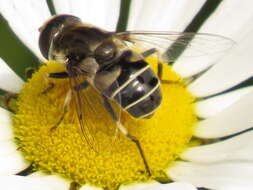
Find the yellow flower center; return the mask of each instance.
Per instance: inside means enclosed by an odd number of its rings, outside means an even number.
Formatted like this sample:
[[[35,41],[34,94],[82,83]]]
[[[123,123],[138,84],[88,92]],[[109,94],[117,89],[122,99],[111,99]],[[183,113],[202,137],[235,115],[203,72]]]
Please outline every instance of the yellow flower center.
[[[59,119],[63,111],[63,104],[66,94],[70,87],[68,79],[47,79],[47,73],[59,72],[64,70],[63,66],[55,63],[48,62],[46,66],[42,66],[25,85],[21,91],[17,102],[18,110],[14,118],[14,129],[15,135],[19,149],[23,152],[25,158],[32,163],[35,168],[53,174],[58,174],[72,181],[82,184],[89,184],[108,189],[114,189],[123,184],[128,184],[134,182],[147,181],[151,179],[147,174],[141,157],[135,144],[121,133],[112,146],[109,142],[115,137],[101,133],[96,134],[96,137],[106,148],[98,153],[91,149],[83,139],[80,133],[80,126],[76,115],[73,99],[68,111],[63,120],[55,130],[52,129]],[[148,163],[151,170],[153,179],[161,177],[171,164],[188,145],[193,133],[193,127],[197,120],[194,111],[194,98],[186,89],[183,80],[168,66],[164,66],[164,79],[171,82],[161,84],[163,99],[161,105],[151,119],[135,119],[125,112],[123,112],[121,122],[129,131],[132,134],[140,140],[143,149]],[[106,130],[108,122],[104,121],[102,115],[99,121],[94,116],[92,111],[86,110],[85,115],[86,123],[95,123]],[[99,114],[103,108],[96,106],[97,99],[93,97],[95,92],[91,89],[87,89],[87,98],[91,102],[86,102],[86,104],[94,105]],[[156,61],[152,58],[146,59],[152,66],[156,73]],[[42,93],[48,88],[49,83],[54,83],[54,87],[46,93]]]

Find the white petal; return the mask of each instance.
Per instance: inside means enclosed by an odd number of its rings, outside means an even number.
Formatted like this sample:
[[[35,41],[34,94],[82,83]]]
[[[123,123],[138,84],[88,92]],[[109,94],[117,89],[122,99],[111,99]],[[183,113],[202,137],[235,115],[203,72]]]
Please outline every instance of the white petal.
[[[21,153],[16,151],[16,152],[8,154],[9,155],[1,155],[0,158],[0,175],[6,175],[15,174],[25,169],[30,165],[24,160],[23,155],[21,155]]]
[[[168,174],[174,181],[186,181],[198,187],[203,187],[218,190],[227,190],[231,187],[236,187],[239,189],[245,190],[249,187],[253,188],[253,182],[252,178],[253,174],[253,164],[249,162],[222,162],[211,164],[200,164],[188,162],[177,162],[173,167],[169,169]]]
[[[250,92],[253,91],[253,87],[248,87],[246,88],[245,88],[237,90],[230,92],[205,100],[198,101],[196,105],[196,113],[199,117],[204,118],[210,117],[218,114],[239,100],[245,95]]]
[[[28,167],[28,163],[26,163],[23,157],[19,151],[17,151],[17,147],[14,143],[13,137],[11,119],[11,113],[2,108],[0,108],[0,124],[1,122],[0,131],[0,175],[3,174],[14,174]]]
[[[253,105],[253,92],[250,92],[238,101],[217,115],[209,118],[205,120],[199,122],[195,131],[195,135],[202,138],[214,138],[221,137],[237,133],[252,127],[253,119],[252,115],[253,113],[252,109]]]
[[[233,50],[218,64],[217,64],[195,81],[189,85],[189,89],[195,96],[202,97],[210,95],[221,92],[234,86],[247,79],[253,75],[253,68],[252,63],[253,55],[251,51],[253,40],[252,31],[253,33],[253,26],[248,34],[241,42],[237,44]]]
[[[59,189],[60,190],[68,190],[69,186],[69,184],[65,181],[57,177],[57,178],[53,176],[47,177],[43,177],[37,178],[26,176],[27,177],[19,176],[1,176],[0,179],[1,183],[1,187],[4,187],[5,190],[55,190]]]
[[[147,183],[141,184],[129,185],[120,187],[120,190],[155,190],[153,189],[158,190],[197,190],[194,186],[188,183],[175,182],[175,183],[164,184],[156,183]]]
[[[3,156],[8,155],[13,153],[18,152],[17,149],[18,148],[16,144],[15,142],[14,144],[14,140],[11,139],[9,140],[0,141],[0,156]]]
[[[48,176],[49,175],[41,171],[37,171],[32,173],[28,176],[31,177],[35,177],[35,178]]]
[[[212,144],[199,146],[187,149],[185,152],[181,154],[181,158],[189,161],[205,163],[215,162],[222,161],[243,160],[246,161],[253,161],[253,140],[252,142],[253,136],[253,131],[249,131],[249,132],[242,134],[226,140]]]
[[[24,1],[16,0],[1,0],[0,3],[0,11],[1,13],[7,20],[12,29],[30,50],[42,60],[44,60],[44,59],[41,54],[38,45],[38,39],[39,33],[38,29],[50,16],[50,14],[46,1],[23,0]]]
[[[116,0],[95,0],[91,1],[75,0],[53,0],[57,14],[72,14],[76,16],[81,18],[83,22],[86,22],[100,27],[108,30],[113,31],[115,30],[119,15],[120,1]]]
[[[162,0],[154,2],[153,0],[139,0],[137,1],[132,1],[131,3],[129,20],[128,25],[128,30],[155,30],[159,31],[163,30],[166,31],[170,30],[177,31],[183,31],[197,13],[201,7],[206,1],[200,0],[189,1],[167,0]]]
[[[246,0],[242,2],[242,3],[236,0],[231,0],[227,1],[222,1],[218,7],[201,28],[198,32],[203,33],[207,33],[216,34],[230,38],[237,42],[239,45],[245,39],[247,35],[251,38],[252,30],[252,26],[251,24],[253,16],[253,13],[251,9],[252,4],[252,0]],[[227,80],[223,80],[227,76],[226,74],[224,78],[224,68],[226,68],[230,74],[228,77],[233,78],[235,75],[239,75],[237,82],[244,80],[241,75],[241,71],[247,71],[248,67],[244,70],[240,70],[237,74],[237,70],[233,71],[233,73],[229,70],[232,64],[236,65],[238,70],[238,61],[240,66],[239,69],[244,67],[241,62],[246,59],[242,57],[247,55],[251,53],[248,48],[239,47],[235,51],[235,53],[231,51],[231,58],[227,58],[221,62],[228,62],[228,64],[224,65],[223,70],[221,70],[223,78],[216,78],[216,74],[212,79],[214,84],[217,81],[225,81],[224,84],[234,84],[234,80],[231,81],[230,78]],[[182,76],[187,77],[192,75],[206,68],[214,63],[215,59],[211,56],[209,59],[207,55],[206,57],[195,59],[189,62],[183,61],[179,58],[174,66],[176,71],[178,71]],[[206,89],[206,86],[205,89],[201,89],[205,92],[212,89]],[[243,52],[248,49],[248,53],[240,54]],[[217,89],[220,85],[224,85],[222,83],[218,85],[215,84]],[[198,92],[197,95],[204,96]],[[250,72],[252,72],[248,70],[245,74]],[[241,10],[243,10],[243,14],[241,14]],[[200,86],[198,90],[201,88],[204,86]],[[250,60],[253,58],[250,55]],[[242,50],[239,48],[243,48]]]
[[[221,60],[230,50],[232,50],[235,44],[231,39],[225,38],[222,36],[213,35],[207,34],[199,34],[190,42],[189,47],[187,47],[173,65],[173,69],[178,73],[184,78],[187,78],[197,74],[209,68],[214,64]]]
[[[18,93],[19,91],[22,87],[24,83],[23,80],[9,67],[0,57],[0,89],[2,89],[6,91],[14,93]]]
[[[208,72],[197,80],[190,86],[190,90],[197,96],[201,97],[206,96],[220,92],[225,90],[243,81],[252,76],[253,72],[253,69],[251,61],[253,59],[253,55],[251,51],[253,40],[252,34],[253,30],[252,21],[253,17],[253,13],[251,8],[252,4],[252,0],[246,0],[242,2],[235,0],[231,0],[229,1],[222,1],[220,5],[216,11],[212,15],[202,27],[199,32],[205,32],[217,34],[229,37],[237,42],[237,44],[234,49],[223,59]],[[243,10],[243,15],[241,11],[241,10]]]
[[[245,185],[241,184],[239,185],[227,185],[222,187],[221,190],[252,190],[252,185]]]
[[[199,32],[218,34],[228,37],[238,42],[244,37],[245,32],[248,32],[245,29],[252,27],[250,24],[252,21],[253,15],[252,8],[253,4],[252,0],[245,0],[241,2],[237,0],[230,0],[228,1],[222,1],[218,7],[215,11],[202,26]],[[243,13],[242,15],[242,11],[243,9]]]
[[[12,122],[11,118],[12,116],[10,112],[0,107],[0,140],[5,140],[12,139],[13,137],[12,126]]]
[[[139,184],[125,185],[120,186],[120,190],[154,190],[152,189],[161,190],[197,190],[194,186],[188,183],[180,182],[176,182],[174,183],[165,184],[155,183],[143,183]],[[97,187],[86,185],[85,185],[79,190],[100,190],[102,189]]]

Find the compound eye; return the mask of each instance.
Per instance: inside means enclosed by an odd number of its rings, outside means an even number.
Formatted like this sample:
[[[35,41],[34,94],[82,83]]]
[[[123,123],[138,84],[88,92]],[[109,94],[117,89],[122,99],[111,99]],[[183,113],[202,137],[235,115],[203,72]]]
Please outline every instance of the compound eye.
[[[39,28],[40,33],[39,40],[39,47],[41,52],[44,57],[48,59],[49,57],[49,49],[55,34],[59,31],[60,31],[59,29],[68,25],[74,24],[75,23],[79,23],[81,22],[79,18],[71,15],[57,15],[52,17],[45,23],[44,23],[42,27]]]
[[[116,53],[116,47],[114,43],[112,42],[105,42],[99,46],[95,51],[95,57],[98,62],[110,61],[111,60],[115,57]]]

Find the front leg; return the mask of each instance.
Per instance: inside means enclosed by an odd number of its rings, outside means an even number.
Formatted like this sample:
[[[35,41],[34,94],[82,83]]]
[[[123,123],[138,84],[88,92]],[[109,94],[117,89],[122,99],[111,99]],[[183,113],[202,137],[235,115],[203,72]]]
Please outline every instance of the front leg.
[[[119,117],[113,108],[111,104],[109,99],[106,96],[102,95],[103,100],[104,102],[104,106],[107,111],[110,115],[111,117],[115,122],[119,131],[132,141],[136,146],[142,159],[146,170],[149,176],[152,176],[152,174],[149,166],[147,160],[140,142],[136,137],[130,134],[128,130],[124,127],[120,121],[120,119]]]
[[[61,123],[65,116],[68,111],[69,107],[72,97],[72,91],[70,90],[68,90],[67,94],[66,94],[63,106],[63,110],[62,113],[55,124],[52,126],[50,130],[52,131],[56,129]]]
[[[57,72],[55,73],[50,73],[48,74],[48,78],[62,79],[69,78],[70,78],[69,74],[66,72]],[[73,90],[79,91],[80,90],[87,88],[89,84],[87,83],[89,82],[85,81],[83,82],[78,85],[73,87]],[[42,94],[46,94],[47,93],[52,89],[53,89],[55,85],[53,84],[55,83],[49,82],[48,82],[49,84],[48,88],[43,91]],[[74,76],[70,76],[72,77],[76,77],[78,75],[72,75]]]
[[[49,82],[48,82],[48,78],[63,79],[68,78],[69,76],[67,72],[58,72],[54,73],[49,73],[46,77],[45,79],[48,83],[48,87],[42,92],[42,94],[46,94],[53,89],[55,85],[53,84],[55,83]]]
[[[64,78],[68,78],[69,76],[67,72],[58,72],[54,73],[49,73],[48,76],[50,78],[57,78],[61,79]]]

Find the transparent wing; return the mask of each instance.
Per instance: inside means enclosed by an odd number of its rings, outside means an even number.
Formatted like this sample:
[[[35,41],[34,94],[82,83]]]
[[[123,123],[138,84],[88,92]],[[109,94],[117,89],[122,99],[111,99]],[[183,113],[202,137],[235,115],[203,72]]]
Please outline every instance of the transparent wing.
[[[125,32],[117,33],[114,35],[121,39],[126,41],[130,47],[135,46],[144,50],[147,50],[153,48],[155,48],[160,52],[162,61],[169,62],[174,62],[179,56],[184,58],[188,58],[190,59],[195,57],[206,56],[210,56],[224,53],[230,49],[235,43],[230,39],[219,35],[200,33],[190,33],[168,32],[163,32],[141,31],[129,31]]]
[[[70,83],[72,90],[75,107],[80,126],[81,136],[90,148],[99,153],[100,151],[108,148],[109,146],[112,147],[116,140],[117,128],[116,123],[106,109],[104,105],[103,95],[102,95],[91,85],[84,89],[80,90],[73,90],[78,86],[85,81],[85,77],[81,76],[70,78]],[[120,119],[121,108],[118,104],[109,100],[112,105],[113,110]]]

